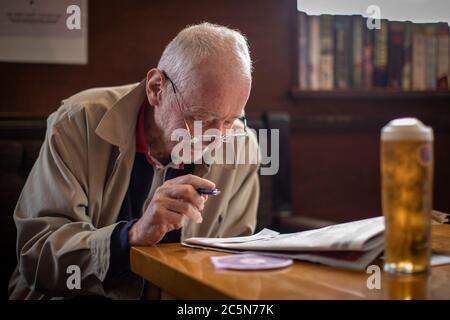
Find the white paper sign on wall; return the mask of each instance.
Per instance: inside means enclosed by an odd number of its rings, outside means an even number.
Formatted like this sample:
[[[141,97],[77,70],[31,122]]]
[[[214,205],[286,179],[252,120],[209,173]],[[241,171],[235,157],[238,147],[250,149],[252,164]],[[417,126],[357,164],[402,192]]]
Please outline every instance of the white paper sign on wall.
[[[77,64],[88,64],[88,47],[87,0],[0,0],[0,61],[9,62],[44,63]]]

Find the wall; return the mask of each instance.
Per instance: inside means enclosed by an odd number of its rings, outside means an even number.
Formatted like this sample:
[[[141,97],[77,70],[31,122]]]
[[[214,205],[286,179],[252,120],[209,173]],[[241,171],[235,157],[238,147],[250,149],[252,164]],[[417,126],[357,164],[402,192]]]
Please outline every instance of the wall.
[[[85,66],[71,66],[65,65],[0,63],[2,103],[0,107],[0,112],[23,112],[41,115],[46,115],[57,108],[60,100],[76,92],[90,87],[116,85],[139,81],[144,78],[147,70],[156,65],[166,44],[186,25],[206,21],[232,26],[239,29],[246,34],[251,44],[252,56],[255,61],[254,87],[249,104],[249,111],[254,111],[260,108],[271,108],[285,106],[290,104],[285,94],[291,83],[290,74],[290,35],[289,22],[295,13],[294,2],[286,0],[278,1],[269,0],[243,1],[234,0],[220,1],[194,0],[188,1],[144,1],[140,0],[122,1],[90,0],[89,5],[89,64]]]

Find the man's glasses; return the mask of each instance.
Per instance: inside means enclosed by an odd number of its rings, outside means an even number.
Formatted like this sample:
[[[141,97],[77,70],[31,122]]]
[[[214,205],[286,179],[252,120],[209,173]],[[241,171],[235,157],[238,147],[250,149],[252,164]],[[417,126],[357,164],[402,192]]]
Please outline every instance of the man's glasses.
[[[183,120],[185,124],[187,130],[191,138],[191,143],[196,143],[204,141],[211,141],[230,142],[233,138],[244,137],[248,136],[247,125],[247,120],[245,115],[237,119],[242,121],[244,125],[243,128],[226,129],[226,134],[218,135],[203,134],[201,135],[192,135],[183,112],[181,106],[181,104],[178,98],[178,94],[182,98],[181,94],[177,88],[175,84],[168,76],[165,71],[162,71],[163,76],[164,75],[171,85],[180,114],[183,116]]]

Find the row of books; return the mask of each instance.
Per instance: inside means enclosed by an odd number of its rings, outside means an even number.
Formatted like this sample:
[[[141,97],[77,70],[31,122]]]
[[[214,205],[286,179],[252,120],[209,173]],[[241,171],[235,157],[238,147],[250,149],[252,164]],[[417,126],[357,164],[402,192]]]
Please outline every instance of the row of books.
[[[449,76],[450,70],[450,30],[448,23],[417,23],[380,20],[380,28],[368,29],[367,24],[367,19],[359,15],[346,16],[342,15],[330,15],[310,16],[303,12],[298,12],[299,77],[297,81],[300,90],[366,89],[377,87],[388,87],[401,90],[450,90]]]

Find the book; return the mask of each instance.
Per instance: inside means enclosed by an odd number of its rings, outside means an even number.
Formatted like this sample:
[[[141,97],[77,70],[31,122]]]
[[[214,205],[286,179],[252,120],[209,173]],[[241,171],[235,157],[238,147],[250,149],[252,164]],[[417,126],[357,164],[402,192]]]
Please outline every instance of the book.
[[[436,90],[437,77],[436,73],[437,69],[437,24],[433,23],[425,24],[425,66],[425,74],[426,90]]]
[[[450,89],[450,55],[450,36],[449,27],[447,23],[438,23],[437,40],[437,89],[442,90],[446,90]]]
[[[374,31],[365,27],[363,34],[364,38],[363,43],[363,88],[371,88],[373,84],[373,65],[374,53],[373,55],[374,47],[373,43],[374,41]],[[367,18],[364,19],[366,25]]]
[[[303,12],[298,12],[298,42],[299,64],[299,81],[298,79],[300,89],[305,90],[309,89],[310,85],[309,84],[309,78],[308,74],[309,64],[308,56],[309,44],[308,37],[309,39],[308,16]]]
[[[364,30],[366,27],[364,18],[360,15],[352,15],[352,40],[353,38],[352,47],[352,51],[353,63],[352,70],[353,68],[352,83],[354,88],[361,88],[363,85],[363,50]]]
[[[266,229],[252,236],[231,238],[203,238],[199,237],[189,238],[182,242],[184,246],[229,252],[242,253],[253,253],[308,261],[340,267],[355,269],[363,269],[370,263],[382,252],[384,245],[384,217],[379,217],[367,219],[334,225],[323,228],[294,233],[282,234],[272,230]]]
[[[404,56],[404,42],[405,24],[402,22],[393,21],[388,23],[388,74],[387,72],[388,80],[388,86],[399,90],[402,86],[402,72]]]
[[[407,91],[420,90],[450,90],[450,29],[447,23],[420,23],[381,20],[379,29],[367,29],[367,19],[359,15],[330,15],[310,16],[303,12],[298,12],[299,71],[298,78],[298,89],[315,90],[325,90],[359,88],[371,89],[375,87],[389,87],[394,89]]]
[[[405,22],[403,42],[403,58],[402,75],[402,79],[401,81],[403,90],[411,90],[412,88],[412,30],[412,23],[408,21]]]
[[[352,67],[352,60],[351,56],[352,52],[351,45],[352,41],[351,24],[351,16],[336,15],[334,20],[335,30],[334,38],[335,44],[335,54],[334,58],[335,62],[334,71],[334,84],[335,88],[340,89],[346,89],[351,87],[351,79],[352,73],[350,72]]]
[[[323,90],[329,90],[333,89],[334,85],[334,56],[333,43],[334,45],[333,36],[333,16],[329,15],[320,15],[320,41],[319,82],[319,88]]]
[[[309,20],[309,65],[310,89],[315,90],[319,90],[319,79],[320,47],[320,20],[319,16],[310,16],[308,20]]]
[[[387,84],[387,77],[388,55],[388,21],[384,19],[380,21],[380,29],[375,29],[374,34],[374,76],[373,85],[379,87],[385,87]]]
[[[425,49],[426,48],[424,28],[423,24],[413,24],[412,45],[412,90],[426,90],[426,83],[425,79],[426,75]]]

